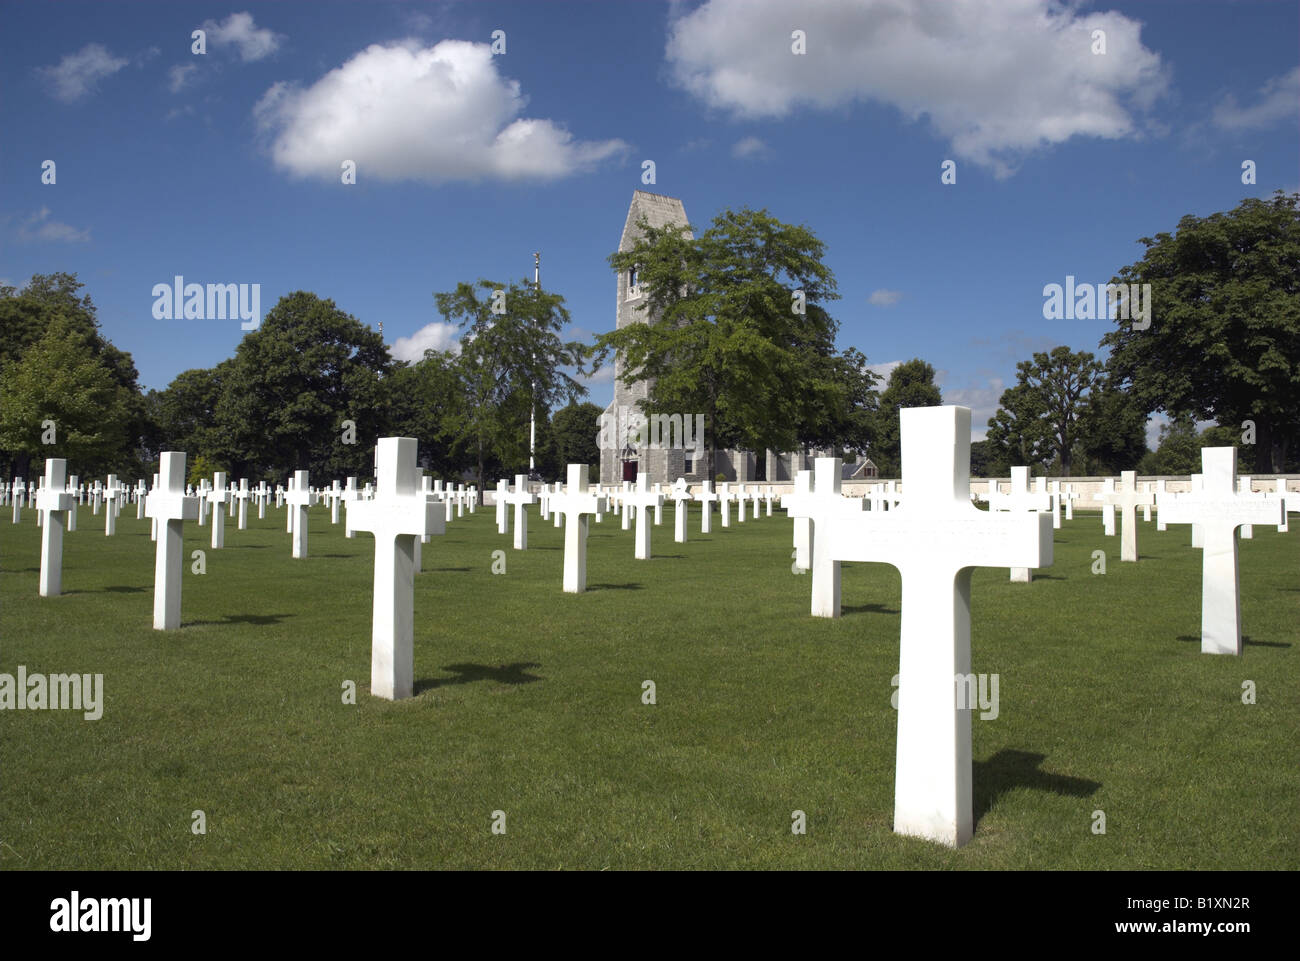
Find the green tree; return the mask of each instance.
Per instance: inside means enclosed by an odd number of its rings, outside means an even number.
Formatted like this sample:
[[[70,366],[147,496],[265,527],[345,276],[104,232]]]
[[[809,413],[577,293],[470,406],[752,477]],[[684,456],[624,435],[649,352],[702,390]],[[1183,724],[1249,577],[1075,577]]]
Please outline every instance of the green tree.
[[[461,395],[457,356],[454,351],[438,351],[429,349],[421,360],[413,364],[396,366],[384,381],[390,425],[396,435],[417,438],[421,466],[436,475],[452,477],[471,464],[463,446],[456,443],[455,426],[464,415],[464,401]]]
[[[1049,460],[1052,448],[1043,395],[1037,385],[1023,381],[1003,391],[999,401],[999,408],[988,422],[987,440],[990,448],[990,464],[997,467],[998,476],[1006,474],[1010,466],[1027,466],[1041,471]]]
[[[863,438],[862,383],[875,384],[856,352],[836,361],[834,340],[838,326],[823,305],[839,297],[832,272],[822,263],[824,244],[805,227],[782,224],[764,210],[745,209],[720,213],[707,231],[693,239],[690,226],[656,227],[640,222],[641,237],[633,249],[611,255],[608,261],[617,272],[636,267],[647,298],[639,307],[656,321],[633,324],[598,337],[593,353],[599,363],[614,351],[620,380],[628,386],[647,380],[653,383],[648,399],[638,402],[644,414],[704,414],[709,452],[706,474],[712,476],[719,446],[757,451],[794,449],[800,445],[852,446]]]
[[[1262,474],[1277,471],[1287,460],[1287,452],[1300,442],[1300,290],[1300,195],[1278,192],[1269,200],[1248,198],[1232,211],[1181,219],[1174,234],[1162,232],[1139,240],[1147,249],[1141,260],[1118,271],[1121,282],[1151,285],[1153,307],[1148,330],[1122,320],[1101,341],[1111,350],[1107,368],[1147,411],[1158,410],[1236,426],[1249,419],[1256,424],[1255,471]]]
[[[1147,453],[1146,436],[1147,414],[1143,404],[1129,393],[1118,388],[1113,383],[1097,384],[1091,394],[1080,427],[1079,446],[1086,460],[1089,474],[1116,474],[1123,470],[1135,469]]]
[[[372,470],[374,441],[388,428],[382,381],[394,365],[380,336],[334,304],[311,293],[300,291],[286,295],[268,312],[259,329],[244,335],[227,375],[222,376],[222,391],[216,407],[216,431],[223,444],[212,454],[241,477],[278,476],[295,469],[306,469],[323,478],[348,474],[367,474]],[[355,423],[355,443],[346,443],[345,420]]]
[[[127,439],[131,416],[131,392],[119,384],[92,346],[90,335],[72,321],[56,316],[40,338],[16,360],[7,360],[0,368],[0,448],[17,453],[16,466],[27,477],[32,456],[67,458],[83,475],[119,467],[128,457]],[[50,432],[46,421],[53,421],[53,443],[46,443]]]
[[[556,411],[550,418],[550,425],[554,438],[561,469],[567,475],[566,465],[570,463],[584,463],[589,465],[589,479],[595,481],[599,479],[600,454],[597,440],[599,432],[599,419],[603,411],[597,404],[584,402],[569,405]]]
[[[562,296],[537,288],[528,279],[509,286],[480,278],[475,284],[460,282],[454,290],[434,294],[437,307],[445,321],[458,323],[464,331],[457,368],[463,405],[448,426],[457,443],[466,444],[472,454],[480,493],[484,489],[487,465],[494,456],[505,465],[527,462],[530,409],[535,409],[539,423],[551,407],[575,401],[588,392],[564,368],[582,369],[585,352],[580,343],[563,341],[559,333],[570,321]]]
[[[870,450],[871,459],[875,462],[882,477],[898,477],[901,473],[901,435],[899,411],[904,408],[937,406],[942,403],[941,391],[934,382],[935,369],[918,357],[896,366],[890,374],[885,390],[880,394],[878,411],[876,415],[875,441]]]
[[[165,390],[158,393],[155,415],[165,450],[184,451],[193,463],[201,457],[210,462],[222,463],[217,453],[229,447],[217,422],[217,409],[234,366],[233,361],[228,360],[211,369],[189,369],[178,374]]]

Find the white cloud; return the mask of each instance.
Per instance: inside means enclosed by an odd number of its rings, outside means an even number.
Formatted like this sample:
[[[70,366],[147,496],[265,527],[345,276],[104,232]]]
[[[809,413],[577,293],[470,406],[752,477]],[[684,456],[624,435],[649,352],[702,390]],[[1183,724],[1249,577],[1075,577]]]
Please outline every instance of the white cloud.
[[[1086,12],[1049,0],[834,0],[794,5],[785,0],[710,0],[690,11],[681,6],[670,24],[666,55],[673,81],[708,105],[744,118],[783,117],[802,105],[824,110],[867,99],[894,106],[911,121],[925,117],[938,135],[950,142],[954,154],[1007,176],[1026,152],[1078,136],[1108,138],[1136,137],[1140,132],[1131,112],[1148,110],[1165,91],[1169,79],[1158,55],[1141,45],[1141,23],[1116,12]],[[791,53],[791,32],[797,28],[806,32],[807,54]],[[1107,54],[1092,54],[1091,30],[1106,31]]]
[[[902,295],[901,291],[890,290],[881,288],[876,290],[871,293],[868,299],[870,304],[887,307],[895,304],[901,299]]]
[[[177,93],[185,86],[191,75],[197,71],[197,65],[193,64],[172,65],[168,73],[168,80],[169,88],[172,93]]]
[[[614,383],[615,372],[613,363],[608,363],[596,369],[592,374],[585,376],[578,376],[574,379],[588,387],[595,385]]]
[[[219,48],[232,46],[236,48],[241,59],[245,62],[261,60],[275,52],[284,38],[268,29],[256,27],[252,14],[245,12],[233,13],[222,23],[210,19],[202,24],[208,42],[214,47]]]
[[[517,82],[501,77],[488,45],[447,39],[428,49],[411,39],[392,46],[371,45],[303,90],[282,82],[270,87],[253,110],[261,130],[272,138],[270,150],[275,165],[295,175],[338,180],[342,160],[355,160],[359,176],[389,181],[414,180],[432,183],[489,178],[509,180],[558,178],[583,170],[627,149],[622,140],[576,141],[568,131],[550,120],[519,117],[527,102]]]
[[[417,362],[423,359],[426,350],[431,349],[439,351],[451,350],[458,353],[460,348],[457,336],[460,329],[456,324],[437,322],[430,322],[410,336],[397,338],[392,345],[390,352],[394,358],[411,362]]]
[[[1215,108],[1212,119],[1217,126],[1230,130],[1243,130],[1267,128],[1284,121],[1294,121],[1300,99],[1300,66],[1285,75],[1270,79],[1260,90],[1258,102],[1249,107],[1240,107],[1232,94],[1226,95]]]
[[[767,154],[769,149],[766,143],[761,139],[755,136],[748,136],[736,142],[732,148],[732,156],[739,159],[759,158]]]
[[[90,242],[90,228],[78,229],[66,224],[49,219],[51,212],[47,207],[42,207],[41,210],[25,219],[18,227],[17,236],[20,241],[26,243],[55,242]]]
[[[64,56],[57,66],[38,68],[38,75],[55,85],[51,95],[67,104],[81,99],[94,91],[99,81],[116,73],[128,64],[128,59],[115,57],[100,43],[89,43],[79,51]]]
[[[877,389],[883,390],[888,380],[894,369],[901,365],[904,361],[898,360],[877,364],[871,364],[867,365],[867,369],[879,377],[880,381],[877,385]]]
[[[982,385],[953,388],[942,387],[943,382],[947,377],[948,371],[941,371],[936,374],[936,381],[941,387],[943,405],[969,406],[971,413],[972,440],[984,440],[987,433],[987,423],[998,410],[1001,396],[1005,389],[1005,383],[1001,378],[991,377]]]

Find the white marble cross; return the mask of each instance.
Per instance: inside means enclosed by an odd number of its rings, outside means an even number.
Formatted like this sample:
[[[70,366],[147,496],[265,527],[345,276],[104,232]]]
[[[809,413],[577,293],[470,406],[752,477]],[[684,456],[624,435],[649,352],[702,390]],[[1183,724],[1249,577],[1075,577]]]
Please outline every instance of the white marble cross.
[[[1103,478],[1101,490],[1093,494],[1093,500],[1102,502],[1102,515],[1104,536],[1112,536],[1116,535],[1115,524],[1115,506],[1107,500],[1107,497],[1115,492],[1115,482],[1113,477]]]
[[[285,498],[292,521],[292,557],[296,559],[306,558],[308,554],[309,508],[317,502],[315,492],[309,487],[309,470],[299,470],[294,473],[292,485]]]
[[[137,520],[145,518],[144,509],[147,498],[148,488],[144,479],[138,479],[135,495],[137,508]]]
[[[791,501],[788,513],[798,524],[801,519],[809,524],[808,536],[811,559],[811,614],[818,617],[837,618],[841,616],[841,562],[832,556],[829,529],[851,519],[851,515],[862,512],[866,502],[861,498],[846,498],[842,496],[842,459],[817,457],[814,464],[811,491],[801,490]],[[800,472],[799,483],[806,484],[805,472]]]
[[[14,480],[11,497],[12,503],[12,523],[16,524],[20,522],[21,512],[23,504],[25,488],[23,478],[17,476]]]
[[[701,486],[701,491],[695,495],[695,499],[701,503],[702,508],[701,534],[711,533],[711,520],[712,502],[719,500],[719,496],[712,488],[713,481],[705,480]]]
[[[789,517],[794,518],[793,546],[795,554],[794,566],[799,570],[808,571],[812,566],[812,518],[816,503],[813,497],[813,470],[801,470],[797,472],[793,492],[782,496],[781,505]]]
[[[1283,505],[1282,524],[1278,526],[1277,530],[1280,534],[1289,532],[1288,512],[1300,511],[1300,497],[1296,496],[1296,492],[1288,492],[1286,478],[1278,476],[1275,482],[1275,490],[1267,496],[1282,501]]]
[[[1247,496],[1254,494],[1251,475],[1240,475],[1237,480],[1239,492]],[[1253,539],[1253,525],[1249,524],[1242,524],[1239,530],[1239,535],[1241,539]]]
[[[344,522],[346,538],[352,539],[355,533],[348,522],[346,511],[350,510],[352,504],[356,502],[362,497],[357,485],[357,477],[349,476],[346,481],[342,497],[344,502],[345,514]]]
[[[79,479],[77,475],[69,475],[66,489],[68,493],[72,495],[72,500],[70,508],[67,513],[66,532],[75,532],[77,528],[78,503],[80,490]]]
[[[420,472],[417,465],[418,443],[414,438],[380,438],[376,451],[378,486],[374,500],[349,501],[347,523],[351,529],[373,533],[375,540],[372,616],[372,658],[371,695],[396,701],[413,695],[414,562],[415,544],[420,537],[445,532],[445,521],[437,504],[420,490]]]
[[[327,494],[331,516],[331,525],[338,525],[340,518],[340,510],[343,496],[343,492],[337,477],[332,482]]]
[[[589,517],[599,509],[604,509],[604,497],[597,491],[589,491],[588,482],[589,467],[585,464],[568,464],[568,485],[563,493],[556,491],[551,496],[551,509],[564,517],[565,537],[563,580],[563,591],[569,593],[580,593],[585,592],[587,564],[587,540],[589,525]]]
[[[1065,484],[1063,494],[1065,513],[1065,521],[1073,521],[1073,504],[1078,495],[1074,492],[1072,484]]]
[[[634,558],[639,559],[651,559],[652,549],[651,527],[647,510],[656,507],[662,507],[663,495],[654,491],[649,488],[649,474],[638,473],[636,488],[629,498],[632,505],[636,507],[636,525]]]
[[[1057,481],[1052,481],[1050,485],[1050,490],[1052,507],[1053,527],[1054,530],[1060,529],[1062,525],[1061,506],[1061,482]]]
[[[1152,495],[1150,500],[1146,501],[1142,504],[1143,514],[1143,522],[1148,524],[1151,520],[1151,511],[1154,504],[1154,499],[1155,487],[1154,482],[1148,482],[1142,490]]]
[[[1163,479],[1156,482],[1156,502],[1157,506],[1156,525],[1158,531],[1166,531],[1166,526],[1165,518],[1159,511],[1158,504],[1168,495],[1167,488],[1167,481]]]
[[[515,487],[506,498],[506,503],[514,507],[514,549],[524,551],[527,547],[527,517],[526,506],[536,503],[536,497],[528,489],[528,479],[526,475],[518,474],[515,478]]]
[[[39,581],[39,596],[60,596],[63,537],[67,516],[73,497],[66,490],[66,459],[48,457],[45,462],[45,483],[37,493],[36,510],[45,516],[41,538],[41,561]]]
[[[686,543],[688,538],[687,525],[689,510],[689,503],[692,499],[685,477],[679,477],[672,487],[671,497],[674,503],[675,532],[674,537],[675,543]]]
[[[224,547],[224,522],[225,516],[221,508],[230,500],[230,492],[226,487],[226,472],[215,472],[212,489],[206,494],[206,499],[212,507],[211,549],[220,549]]]
[[[1029,474],[1029,466],[1012,466],[1011,471],[1011,480],[1009,493],[991,492],[989,502],[989,511],[1027,511],[1044,512],[1051,508],[1051,496],[1044,491],[1031,491],[1028,486]],[[1032,570],[1028,568],[1011,568],[1009,581],[1021,583],[1028,583],[1032,581]]]
[[[888,563],[900,569],[902,588],[894,831],[957,846],[966,843],[973,830],[971,721],[969,709],[957,706],[955,678],[970,674],[971,574],[974,567],[1045,567],[1053,563],[1051,517],[1037,512],[989,513],[973,507],[969,497],[970,408],[948,406],[900,410],[902,471],[909,495],[898,510],[846,514],[827,531],[831,559],[838,561]]]
[[[1137,562],[1138,558],[1138,547],[1136,507],[1154,503],[1154,494],[1137,491],[1136,475],[1135,471],[1123,471],[1121,475],[1122,491],[1103,491],[1097,496],[1108,506],[1119,509],[1121,524],[1121,561]]]
[[[621,529],[626,530],[630,529],[630,522],[633,510],[629,500],[631,492],[631,485],[629,481],[624,481],[618,495],[619,506],[621,514]]]
[[[240,478],[239,487],[233,490],[232,499],[237,502],[237,530],[247,530],[248,510],[248,501],[255,496],[255,492],[249,488],[248,478]]]
[[[655,526],[660,526],[662,523],[662,519],[664,500],[662,486],[659,482],[653,485],[654,493],[660,495],[661,499],[654,507],[653,521]]]
[[[1201,550],[1204,546],[1203,531],[1203,526],[1197,522],[1192,524],[1191,547]],[[1202,491],[1203,485],[1204,475],[1199,473],[1194,473],[1189,476],[1189,481],[1190,491],[1194,493]]]
[[[772,485],[767,485],[764,497],[766,509],[766,517],[772,517],[774,492]]]
[[[718,491],[718,498],[720,509],[721,527],[725,529],[730,527],[730,505],[735,496],[730,487],[730,483],[724,482],[720,484]]]
[[[116,474],[108,474],[107,483],[105,490],[106,502],[105,525],[105,536],[114,536],[116,531],[116,520],[120,510],[119,503],[124,490],[120,484]],[[73,509],[75,509],[75,499],[74,497]]]
[[[186,453],[182,452],[163,452],[160,456],[160,473],[155,476],[154,488],[147,496],[146,515],[154,520],[156,531],[156,545],[154,600],[154,629],[159,630],[172,630],[180,627],[183,551],[183,521],[198,519],[199,499],[184,494]]]
[[[509,530],[508,514],[506,500],[509,489],[508,479],[499,479],[496,485],[495,506],[497,530],[499,534],[506,534]]]
[[[748,492],[745,484],[739,482],[732,493],[737,505],[737,523],[743,523],[746,519]]]
[[[1242,654],[1237,528],[1243,523],[1278,524],[1281,516],[1281,502],[1235,493],[1236,447],[1213,448],[1202,448],[1202,483],[1200,489],[1181,495],[1166,495],[1157,508],[1168,524],[1195,524],[1201,527],[1203,542],[1201,653]]]

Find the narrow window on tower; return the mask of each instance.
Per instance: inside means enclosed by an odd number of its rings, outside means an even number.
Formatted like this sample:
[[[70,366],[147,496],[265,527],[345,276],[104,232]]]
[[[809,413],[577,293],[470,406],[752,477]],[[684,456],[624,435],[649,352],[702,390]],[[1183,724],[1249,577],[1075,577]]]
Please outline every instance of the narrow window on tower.
[[[634,265],[629,269],[628,276],[628,299],[636,298],[639,294],[638,287],[638,267]]]

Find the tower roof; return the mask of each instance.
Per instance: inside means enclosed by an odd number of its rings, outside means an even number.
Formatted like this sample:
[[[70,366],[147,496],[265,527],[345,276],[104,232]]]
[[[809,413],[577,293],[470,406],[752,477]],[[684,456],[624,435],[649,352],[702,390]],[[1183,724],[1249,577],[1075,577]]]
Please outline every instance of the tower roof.
[[[682,201],[677,198],[636,190],[633,195],[620,241],[619,251],[623,252],[633,248],[640,233],[636,226],[643,216],[651,227],[660,228],[670,225],[686,226],[689,222],[686,216]],[[688,232],[687,237],[693,236]]]

